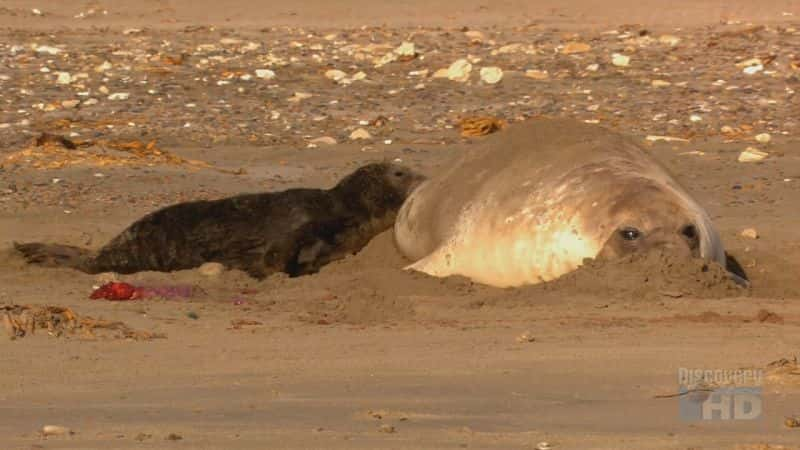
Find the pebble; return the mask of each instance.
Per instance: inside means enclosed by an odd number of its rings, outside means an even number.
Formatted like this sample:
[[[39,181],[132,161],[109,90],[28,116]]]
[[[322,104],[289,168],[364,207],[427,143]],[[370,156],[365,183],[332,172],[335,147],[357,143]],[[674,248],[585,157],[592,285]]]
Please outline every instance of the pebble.
[[[755,136],[755,140],[760,143],[765,144],[769,143],[771,140],[771,135],[767,133],[762,133]]]
[[[120,92],[118,93],[114,93],[109,95],[108,98],[110,100],[126,100],[130,97],[130,93]]]
[[[366,129],[362,128],[358,128],[351,133],[349,137],[351,140],[370,139],[373,137],[371,135]]]
[[[217,277],[225,271],[225,267],[221,263],[213,262],[207,262],[198,267],[197,270],[201,275],[208,277]]]
[[[468,81],[472,68],[472,64],[465,59],[458,59],[450,65],[447,71],[447,78],[453,81],[462,82]]]
[[[396,431],[395,427],[391,425],[387,424],[381,424],[379,428],[379,431],[385,433],[395,433]]]
[[[595,63],[591,64],[589,64],[586,68],[587,71],[595,72],[599,70],[599,64]]]
[[[693,114],[689,118],[691,122],[699,122],[703,120],[701,115]]]
[[[628,66],[630,62],[630,58],[629,56],[617,53],[612,54],[612,64],[619,67],[624,67]]]
[[[503,71],[498,67],[483,67],[480,71],[480,77],[483,82],[489,84],[495,84],[502,80],[503,76]]]
[[[650,142],[656,142],[660,141],[669,142],[689,142],[689,140],[687,139],[675,137],[668,136],[652,135],[648,135],[645,139]]]
[[[255,71],[255,75],[259,78],[265,79],[269,80],[275,78],[276,75],[275,72],[269,69],[256,69]]]
[[[743,230],[742,230],[740,234],[743,237],[753,239],[758,239],[759,235],[756,229],[754,228],[747,228]]]
[[[72,434],[72,431],[68,427],[57,425],[46,425],[42,427],[42,434],[45,436],[59,436]]]
[[[80,103],[80,100],[76,100],[72,99],[74,100],[65,100],[61,102],[62,107],[69,109],[77,107]]]
[[[581,42],[569,42],[565,44],[561,50],[561,53],[567,55],[583,53],[590,51],[592,47],[588,44]]]
[[[549,78],[549,74],[548,71],[544,70],[539,70],[529,69],[531,70],[526,70],[525,75],[526,77],[531,78],[537,80],[544,80]]]
[[[656,79],[657,80],[652,80],[651,85],[651,86],[656,87],[666,87],[671,86],[672,83],[668,81],[664,80]]]
[[[552,449],[552,445],[549,443],[544,441],[542,442],[537,443],[536,448],[538,450],[550,450]]]
[[[761,161],[768,157],[768,153],[764,152],[753,147],[749,147],[740,153],[738,160],[740,162],[756,162]]]

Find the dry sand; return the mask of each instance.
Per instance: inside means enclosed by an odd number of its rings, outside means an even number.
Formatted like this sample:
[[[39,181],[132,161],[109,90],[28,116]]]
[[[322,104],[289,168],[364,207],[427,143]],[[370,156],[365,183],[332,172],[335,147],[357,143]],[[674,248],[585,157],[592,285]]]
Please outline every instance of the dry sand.
[[[775,373],[764,385],[764,418],[750,422],[685,422],[678,416],[678,398],[656,398],[677,392],[677,370],[682,367],[717,369],[766,368],[770,362],[797,355],[800,342],[800,243],[795,225],[800,221],[800,166],[796,59],[800,51],[798,2],[652,2],[458,2],[343,2],[57,2],[3,1],[0,6],[4,82],[0,133],[0,305],[63,305],[84,316],[120,321],[135,329],[164,334],[164,339],[133,340],[102,336],[38,334],[0,342],[0,448],[153,448],[533,448],[545,441],[554,449],[797,449],[800,430],[784,427],[784,417],[800,414],[800,376]],[[292,279],[276,275],[260,283],[234,271],[209,278],[192,271],[124,276],[123,281],[150,286],[194,285],[193,297],[110,303],[87,300],[99,277],[68,271],[26,267],[10,250],[11,241],[41,240],[97,247],[144,213],[176,201],[298,186],[326,187],[364,161],[398,158],[427,173],[434,173],[473,141],[459,137],[454,120],[470,113],[497,115],[512,121],[542,114],[592,119],[641,139],[650,134],[679,136],[690,141],[647,144],[653,154],[709,209],[729,249],[751,276],[751,290],[710,283],[696,266],[662,268],[661,261],[587,268],[551,284],[520,289],[493,289],[458,278],[438,280],[405,271],[388,232],[378,237],[357,256],[332,264],[317,275]],[[158,139],[158,147],[182,158],[208,162],[212,169],[198,169],[157,154],[92,147],[82,157],[72,153],[22,153],[41,131],[79,134],[74,139],[121,141]],[[345,41],[398,45],[404,38],[417,42],[426,58],[379,68],[342,51],[337,61],[322,36],[335,32]],[[274,86],[242,84],[220,72],[243,74],[266,65],[265,50],[210,52],[223,58],[202,64],[196,46],[228,37],[261,41],[279,57],[298,60],[272,66],[278,74]],[[510,70],[498,86],[440,80],[406,75],[411,70],[442,68],[467,52]],[[602,34],[614,28],[638,38],[643,29],[679,35],[684,45],[670,51]],[[323,77],[333,68],[368,71],[368,83],[338,86]],[[763,75],[743,76],[737,60],[774,55]],[[88,66],[89,80],[58,88],[51,74],[57,71],[79,72]],[[590,55],[557,56],[556,46],[572,40],[590,41]],[[492,50],[514,41],[537,46],[537,54],[490,55]],[[771,153],[762,164],[738,163],[735,158],[748,145]],[[67,45],[67,55],[42,56],[12,45]],[[59,103],[85,90],[101,101],[72,110]],[[623,71],[606,63],[611,52],[632,53],[634,64]],[[130,101],[117,103],[97,93],[99,84],[131,93]],[[655,78],[689,83],[679,92],[650,87]],[[375,140],[351,143],[346,136],[357,126],[368,128]],[[73,435],[42,437],[42,425],[69,426]],[[551,79],[539,82],[520,75],[527,68],[547,69]],[[469,45],[461,26],[484,31],[485,42]],[[341,143],[307,149],[309,141],[326,134]],[[297,90],[314,92],[313,101],[286,102]],[[99,75],[90,69],[109,58],[113,74]],[[759,132],[770,132],[773,141],[762,146],[752,139]],[[172,65],[161,57],[183,54],[191,62]],[[758,229],[758,240],[739,236],[748,226]],[[357,124],[383,115],[391,125]],[[149,52],[149,60],[138,59],[137,49]],[[598,60],[598,72],[584,69]]]

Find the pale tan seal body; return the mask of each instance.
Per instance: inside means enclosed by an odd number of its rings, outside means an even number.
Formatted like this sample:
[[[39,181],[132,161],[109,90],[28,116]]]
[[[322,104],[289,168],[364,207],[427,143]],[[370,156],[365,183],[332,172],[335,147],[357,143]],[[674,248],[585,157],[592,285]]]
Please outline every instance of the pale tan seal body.
[[[614,258],[636,251],[662,246],[725,265],[725,251],[708,214],[667,172],[631,140],[601,127],[564,119],[539,119],[513,125],[506,130],[488,137],[464,153],[459,162],[422,184],[406,201],[398,214],[395,230],[396,243],[403,254],[414,261],[408,268],[436,276],[462,275],[485,284],[502,287],[532,284],[554,279],[579,267],[586,258],[604,257]]]

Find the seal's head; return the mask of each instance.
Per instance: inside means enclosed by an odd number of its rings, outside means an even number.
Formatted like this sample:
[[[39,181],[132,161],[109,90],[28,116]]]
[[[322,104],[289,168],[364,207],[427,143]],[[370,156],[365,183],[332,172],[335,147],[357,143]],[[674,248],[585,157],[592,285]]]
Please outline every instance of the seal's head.
[[[333,190],[348,200],[376,214],[380,214],[389,211],[396,211],[420,183],[425,180],[424,176],[405,166],[388,162],[366,164],[340,181]]]
[[[625,190],[625,195],[615,199],[611,205],[606,239],[597,257],[601,259],[615,259],[636,253],[643,253],[655,250],[663,250],[675,255],[714,261],[726,268],[729,264],[719,236],[710,218],[704,210],[687,196],[672,186],[654,182],[649,183],[640,181],[637,189]],[[743,282],[742,274],[731,273],[736,282]]]

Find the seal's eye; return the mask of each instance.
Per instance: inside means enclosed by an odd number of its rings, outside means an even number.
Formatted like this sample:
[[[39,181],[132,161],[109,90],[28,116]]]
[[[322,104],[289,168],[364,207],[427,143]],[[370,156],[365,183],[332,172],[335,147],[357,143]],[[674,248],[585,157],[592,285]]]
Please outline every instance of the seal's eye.
[[[637,229],[632,227],[626,227],[619,230],[620,235],[624,240],[628,241],[632,241],[636,240],[641,236],[641,232]]]
[[[689,224],[681,228],[681,234],[686,238],[690,240],[694,240],[698,238],[696,227],[693,225]]]

